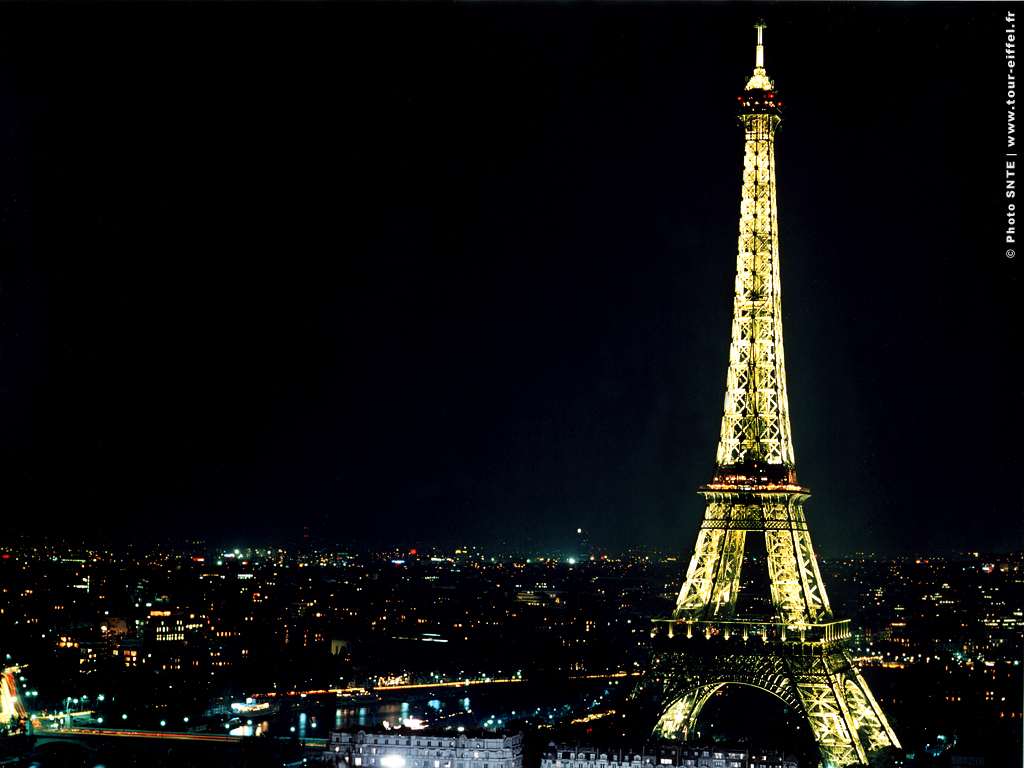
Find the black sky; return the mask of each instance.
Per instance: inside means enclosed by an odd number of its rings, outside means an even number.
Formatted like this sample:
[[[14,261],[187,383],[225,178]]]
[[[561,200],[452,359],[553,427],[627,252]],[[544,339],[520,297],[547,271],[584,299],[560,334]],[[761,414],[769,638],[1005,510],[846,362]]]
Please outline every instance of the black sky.
[[[814,495],[807,508],[816,549],[826,555],[863,551],[906,554],[1021,548],[1021,260],[1005,257],[1005,4],[544,4],[52,4],[0,6],[0,486],[7,518],[21,530],[101,530],[124,540],[148,532],[204,532],[225,542],[263,543],[310,527],[340,540],[507,542],[540,547],[571,542],[580,526],[597,546],[665,544],[691,549],[704,506],[695,489],[711,478],[724,392],[738,226],[742,137],[733,105],[754,64],[754,20],[765,17],[766,65],[786,108],[776,144],[786,358],[798,473]]]

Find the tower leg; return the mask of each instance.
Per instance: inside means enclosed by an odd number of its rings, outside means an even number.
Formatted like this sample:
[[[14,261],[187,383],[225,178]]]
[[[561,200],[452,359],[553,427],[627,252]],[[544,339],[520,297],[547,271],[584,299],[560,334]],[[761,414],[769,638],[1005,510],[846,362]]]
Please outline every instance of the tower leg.
[[[691,559],[686,580],[680,592],[673,618],[680,618],[702,611],[709,611],[711,615],[734,615],[742,567],[746,530],[724,530],[720,528],[704,527],[700,532],[694,554]]]
[[[690,690],[680,699],[674,703],[662,717],[655,729],[655,735],[665,738],[680,739],[685,741],[696,738],[696,732],[695,728],[698,715],[708,699],[722,685],[710,685]]]
[[[821,752],[824,768],[839,768],[855,763],[867,764],[873,751],[886,746],[900,747],[899,742],[845,649],[835,648],[822,654],[795,659],[792,668],[793,683],[800,697],[805,713]]]

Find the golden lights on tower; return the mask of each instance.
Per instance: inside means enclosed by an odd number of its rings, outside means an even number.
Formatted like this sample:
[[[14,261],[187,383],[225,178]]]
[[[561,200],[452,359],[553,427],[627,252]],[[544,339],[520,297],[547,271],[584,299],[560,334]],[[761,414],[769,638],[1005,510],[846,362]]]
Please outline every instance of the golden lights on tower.
[[[802,504],[810,494],[796,479],[783,353],[774,140],[781,117],[781,101],[764,68],[763,22],[758,22],[755,70],[739,99],[739,120],[744,129],[744,156],[733,318],[725,397],[714,479],[700,490],[708,505],[672,616],[655,621],[656,659],[634,695],[640,696],[646,684],[655,686],[660,716],[655,731],[659,736],[688,738],[707,699],[724,685],[738,683],[762,688],[805,715],[828,768],[867,762],[875,750],[900,744],[848,653],[849,621],[833,617],[812,545]],[[745,605],[740,601],[747,534],[764,537],[770,593]]]

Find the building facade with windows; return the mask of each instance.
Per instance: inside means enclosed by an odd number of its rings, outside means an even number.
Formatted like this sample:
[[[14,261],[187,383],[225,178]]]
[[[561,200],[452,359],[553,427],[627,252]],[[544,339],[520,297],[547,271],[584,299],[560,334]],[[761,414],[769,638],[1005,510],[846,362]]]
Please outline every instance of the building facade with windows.
[[[663,741],[631,747],[622,746],[613,748],[549,743],[542,756],[541,768],[658,768],[664,766],[674,768],[798,768],[795,759],[785,757],[782,753],[757,750],[753,752],[745,747],[733,747],[720,744],[706,745],[674,741]]]
[[[356,732],[331,731],[324,755],[325,764],[352,768],[522,768],[522,734],[506,734],[489,731],[458,733],[399,728],[368,732],[362,729]]]

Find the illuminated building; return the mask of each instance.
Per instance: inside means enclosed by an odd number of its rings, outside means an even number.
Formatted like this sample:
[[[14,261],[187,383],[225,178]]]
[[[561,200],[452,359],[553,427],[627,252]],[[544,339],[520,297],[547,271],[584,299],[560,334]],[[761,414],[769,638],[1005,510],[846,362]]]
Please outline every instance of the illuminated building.
[[[543,753],[540,768],[642,768],[664,766],[675,768],[750,768],[748,748],[717,744],[713,746],[667,741],[656,744],[648,743],[632,749],[628,747],[614,748],[577,745],[557,745],[551,742]]]
[[[111,653],[113,658],[120,661],[126,667],[137,667],[142,659],[142,639],[138,637],[132,637],[120,641],[112,648]]]
[[[765,71],[762,41],[763,23],[759,23],[755,70],[739,100],[739,120],[746,131],[733,322],[724,411],[713,481],[700,489],[708,504],[687,573],[671,617],[656,621],[654,659],[634,698],[655,700],[656,734],[685,740],[694,733],[698,715],[711,694],[726,684],[744,684],[765,690],[808,719],[826,768],[865,763],[880,749],[900,744],[849,655],[849,622],[834,618],[815,558],[802,505],[810,492],[798,484],[791,436],[782,340],[774,139],[781,117],[779,97]],[[763,537],[767,571],[764,596],[742,595],[741,573],[748,533]]]
[[[359,732],[331,731],[323,761],[330,765],[358,768],[522,768],[522,734],[503,734],[485,731],[473,733],[440,734],[406,728],[400,728],[381,732]]]
[[[205,620],[201,617],[197,618],[195,614],[191,614],[186,618],[183,612],[164,610],[151,610],[145,628],[147,640],[160,643],[171,642],[183,643],[205,627]]]
[[[79,671],[86,674],[92,673],[98,670],[100,661],[109,656],[109,648],[92,626],[88,628],[77,628],[61,634],[56,638],[55,643],[58,658],[62,658],[78,665]]]
[[[754,751],[750,757],[750,768],[798,768],[798,762],[791,756],[786,756],[780,753],[776,752]]]

